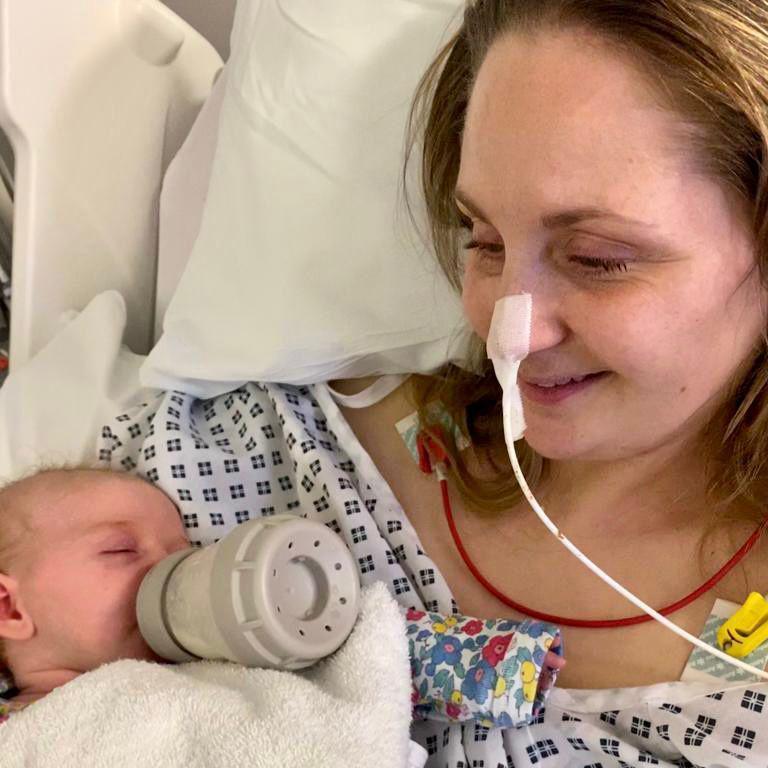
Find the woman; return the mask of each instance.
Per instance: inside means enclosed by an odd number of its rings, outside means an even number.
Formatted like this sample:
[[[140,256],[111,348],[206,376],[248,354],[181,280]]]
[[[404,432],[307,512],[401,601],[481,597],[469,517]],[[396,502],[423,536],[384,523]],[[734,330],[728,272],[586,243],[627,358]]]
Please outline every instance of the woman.
[[[768,365],[765,334],[766,176],[762,162],[768,139],[768,8],[759,1],[479,0],[468,7],[461,29],[428,74],[421,91],[424,184],[435,244],[444,269],[460,284],[467,317],[480,338],[486,340],[495,301],[506,293],[532,293],[534,310],[530,353],[519,369],[527,427],[524,446],[528,479],[547,513],[586,554],[621,583],[654,607],[666,606],[685,596],[720,568],[757,528],[768,508],[765,476]],[[639,611],[600,581],[549,535],[515,491],[501,431],[500,390],[488,365],[481,380],[454,371],[416,390],[420,406],[438,397],[481,448],[460,453],[453,445],[452,505],[461,540],[484,577],[502,592],[537,610],[572,619],[618,619]],[[402,389],[371,410],[344,413],[410,516],[424,546],[442,572],[462,612],[478,616],[520,616],[472,577],[450,535],[435,485],[410,462],[392,425],[412,410]],[[563,627],[567,663],[558,683],[573,688],[610,688],[679,680],[692,646],[655,622],[608,629]],[[723,580],[671,617],[682,627],[698,636],[717,597],[741,604],[749,592],[768,590],[765,545],[762,541]],[[551,386],[588,375],[579,385]]]

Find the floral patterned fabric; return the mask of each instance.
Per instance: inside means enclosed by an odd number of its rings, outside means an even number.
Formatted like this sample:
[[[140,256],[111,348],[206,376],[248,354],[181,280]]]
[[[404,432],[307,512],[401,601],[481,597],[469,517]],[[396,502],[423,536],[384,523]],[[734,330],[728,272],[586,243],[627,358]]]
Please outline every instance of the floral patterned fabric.
[[[412,700],[415,718],[456,722],[476,720],[486,727],[505,727],[528,724],[537,716],[562,664],[560,634],[556,626],[534,621],[515,622],[507,619],[483,620],[459,615],[447,616],[410,609],[406,613],[413,684]]]

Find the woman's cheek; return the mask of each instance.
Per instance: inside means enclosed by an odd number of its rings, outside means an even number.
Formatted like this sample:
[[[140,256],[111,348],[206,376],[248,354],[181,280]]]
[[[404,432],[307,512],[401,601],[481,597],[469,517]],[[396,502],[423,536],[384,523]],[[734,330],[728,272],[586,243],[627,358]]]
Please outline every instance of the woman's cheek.
[[[487,277],[483,278],[477,275],[474,269],[468,268],[465,273],[462,294],[462,301],[465,315],[471,327],[480,338],[487,340],[497,296],[497,288],[495,282]]]

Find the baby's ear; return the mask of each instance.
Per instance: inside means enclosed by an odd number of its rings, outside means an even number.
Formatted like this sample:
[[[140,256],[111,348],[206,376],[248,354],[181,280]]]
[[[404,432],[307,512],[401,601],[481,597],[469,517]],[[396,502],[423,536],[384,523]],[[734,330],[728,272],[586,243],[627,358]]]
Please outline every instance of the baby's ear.
[[[0,638],[15,640],[26,640],[32,637],[34,633],[34,625],[31,618],[22,605],[18,597],[18,582],[12,577],[0,572]]]

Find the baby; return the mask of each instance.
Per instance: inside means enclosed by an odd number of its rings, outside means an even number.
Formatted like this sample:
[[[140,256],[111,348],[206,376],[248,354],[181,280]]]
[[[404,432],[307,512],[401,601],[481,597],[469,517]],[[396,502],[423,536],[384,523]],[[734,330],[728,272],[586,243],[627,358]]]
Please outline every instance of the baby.
[[[136,598],[143,577],[160,559],[189,546],[176,506],[162,491],[134,475],[93,469],[44,471],[0,490],[0,638],[4,642],[0,663],[12,672],[18,692],[0,715],[25,707],[82,674],[120,658],[162,662],[140,635],[135,610]],[[413,680],[413,715],[451,720],[479,719],[489,725],[512,725],[509,709],[540,701],[563,662],[559,654],[557,629],[539,623],[448,617],[411,609],[406,615]]]
[[[135,614],[135,599],[143,577],[151,567],[167,555],[190,546],[178,513],[170,498],[150,484],[129,474],[87,469],[45,471],[0,490],[0,633],[4,648],[0,662],[11,670],[19,694],[13,698],[14,706],[31,703],[83,673],[111,661],[124,658],[160,661],[140,635]]]

